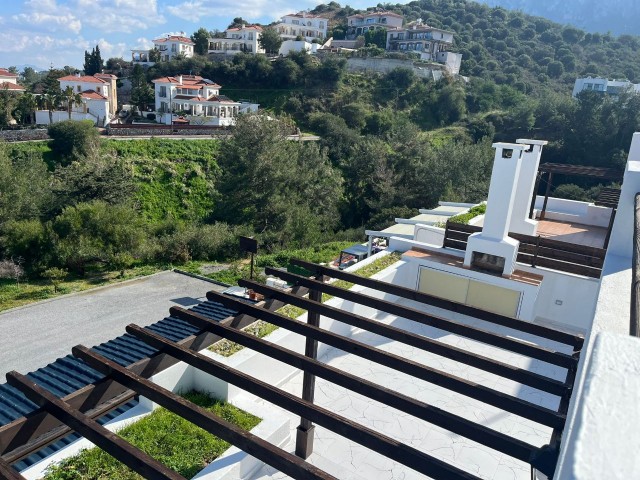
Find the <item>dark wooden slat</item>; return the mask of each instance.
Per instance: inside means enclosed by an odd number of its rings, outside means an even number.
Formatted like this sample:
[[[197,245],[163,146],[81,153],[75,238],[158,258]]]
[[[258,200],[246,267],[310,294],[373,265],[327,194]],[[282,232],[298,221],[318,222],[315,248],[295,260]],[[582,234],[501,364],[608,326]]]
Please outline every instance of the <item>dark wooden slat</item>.
[[[634,202],[634,231],[633,242],[632,265],[632,280],[631,291],[630,314],[630,335],[636,337],[640,337],[640,193],[637,193]]]
[[[305,261],[292,258],[291,262],[318,274],[322,274],[328,277],[337,278],[362,286],[419,302],[439,307],[483,320],[561,343],[580,348],[584,341],[583,337],[556,330],[540,325],[524,321],[514,318],[485,311],[480,309],[426,294],[415,290],[369,278],[361,277],[344,271],[332,269]]]
[[[474,475],[470,474],[418,450],[328,410],[300,399],[293,395],[210,358],[175,344],[146,329],[135,326],[128,326],[127,331],[149,344],[202,371],[251,393],[295,414],[308,419],[321,426],[419,472],[437,479],[478,479]]]
[[[443,247],[446,248],[451,248],[453,249],[465,251],[466,249],[467,243],[465,242],[458,241],[452,240],[445,238],[443,243]]]
[[[232,341],[292,366],[312,373],[331,382],[445,429],[523,461],[530,462],[540,450],[532,445],[470,421],[395,391],[304,356],[241,331],[218,324],[194,312],[173,306],[171,314],[200,328],[207,329]]]
[[[43,409],[40,409],[0,427],[0,454],[5,461],[14,463],[26,457],[42,448],[63,438],[72,431],[69,427]],[[133,397],[134,393],[111,379],[108,378],[82,388],[62,398],[68,404],[95,419],[127,402]],[[136,373],[149,377],[177,363],[174,358],[162,353],[149,358],[143,359],[127,367]],[[206,332],[201,334],[188,337],[178,343],[189,347],[194,346],[203,349],[222,339]],[[232,317],[223,321],[232,323],[240,329],[248,324],[244,319],[236,319]],[[119,401],[113,402],[118,397]]]
[[[78,346],[73,348],[73,354],[87,363],[91,366],[163,407],[241,449],[258,459],[295,478],[323,479],[324,480],[336,478],[297,457],[254,435],[156,384],[135,374],[115,363],[83,346]]]
[[[560,250],[543,246],[543,242],[537,247],[534,245],[521,243],[519,246],[518,253],[536,255],[554,260],[559,260],[580,265],[592,267],[601,269],[603,265],[603,258]]]
[[[550,163],[544,163],[539,166],[538,171],[541,172],[556,173],[566,175],[575,175],[584,176],[614,180],[623,180],[623,172],[614,169],[581,165]]]
[[[449,240],[455,240],[457,241],[466,243],[470,234],[466,232],[457,231],[457,230],[452,229],[447,232],[446,237]]]
[[[539,256],[535,258],[535,266],[548,268],[578,275],[591,277],[594,278],[600,278],[601,274],[601,268],[585,266]],[[532,264],[534,256],[522,253],[517,254],[517,261],[521,263]]]
[[[471,366],[539,389],[557,395],[562,395],[567,391],[567,386],[555,380],[479,355],[416,334],[329,306],[318,304],[309,300],[252,282],[242,283],[247,286],[270,298],[272,297],[310,311],[315,311],[321,315],[341,321],[355,327],[364,329],[415,347]],[[370,301],[370,297],[295,275],[270,269],[266,273],[270,275],[275,275],[289,282],[295,281],[311,288],[383,311],[394,310],[394,312],[388,312],[407,318],[402,313],[412,314],[417,312],[401,308],[393,308],[393,304],[381,300],[377,301]],[[418,317],[423,321],[423,314]],[[506,340],[512,340],[502,337]]]
[[[7,374],[8,383],[18,389],[32,401],[45,409],[103,450],[120,461],[133,470],[146,478],[173,480],[186,480],[182,476],[165,466],[142,451],[127,442],[117,435],[83,414],[18,372],[12,371]]]
[[[565,422],[565,417],[552,410],[540,406],[449,374],[437,370],[424,365],[378,349],[365,344],[333,333],[248,304],[236,299],[214,292],[208,292],[207,297],[212,300],[256,318],[260,318],[276,325],[304,336],[313,338],[328,345],[407,374],[414,377],[442,387],[542,424],[552,427],[560,426]]]
[[[14,469],[11,466],[11,465],[0,458],[0,479],[7,480],[25,480],[25,478]]]

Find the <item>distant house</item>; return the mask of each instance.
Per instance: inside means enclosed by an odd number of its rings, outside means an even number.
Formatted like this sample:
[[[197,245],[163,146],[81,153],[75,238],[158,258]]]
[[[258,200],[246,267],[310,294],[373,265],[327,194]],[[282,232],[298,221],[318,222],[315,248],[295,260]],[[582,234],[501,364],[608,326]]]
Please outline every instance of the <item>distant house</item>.
[[[617,95],[626,90],[632,90],[640,94],[640,84],[634,84],[626,80],[609,80],[605,78],[594,78],[590,77],[576,79],[572,95],[574,98],[583,91],[594,91],[604,94]]]
[[[14,92],[21,93],[25,91],[24,87],[18,84],[17,81],[18,75],[9,71],[9,70],[0,67],[0,90],[8,90]]]
[[[294,40],[298,37],[301,37],[308,42],[312,42],[314,39],[321,40],[326,39],[329,19],[304,12],[286,15],[282,17],[280,22],[275,27],[283,40]]]
[[[154,47],[160,52],[160,61],[169,61],[181,54],[187,58],[193,57],[194,53],[194,43],[183,31],[178,35],[167,35],[153,40]],[[132,63],[152,66],[155,62],[151,61],[150,50],[131,50],[132,54]]]
[[[246,102],[237,102],[219,93],[221,86],[209,79],[194,75],[181,75],[174,77],[163,77],[153,80],[155,92],[155,106],[160,122],[170,124],[178,122],[199,125],[206,125],[227,126],[235,124],[235,119],[239,114],[257,110],[259,105]]]
[[[71,120],[92,120],[99,126],[105,126],[114,118],[117,110],[116,76],[108,74],[96,74],[92,76],[76,74],[59,78],[60,89],[63,93],[69,86],[75,93],[80,95],[81,103],[77,104],[73,102],[71,106]],[[48,110],[42,110],[36,111],[36,124],[49,124],[51,119],[55,122],[69,120],[69,114],[66,109],[62,111],[54,111],[50,118]]]
[[[449,31],[436,28],[429,26],[421,21],[417,21],[411,23],[400,29],[390,30],[387,33],[387,51],[412,52],[419,53],[422,60],[444,64],[447,66],[447,70],[453,74],[459,73],[461,63],[462,55],[457,53],[450,52],[449,50],[453,45],[454,33]]]
[[[259,40],[262,33],[262,28],[257,25],[245,25],[238,28],[230,28],[225,31],[225,38],[209,38],[208,54],[235,54],[240,52],[251,53],[265,53],[264,49],[260,47]]]
[[[368,31],[372,31],[381,29],[386,30],[396,30],[402,28],[404,16],[391,12],[384,11],[380,12],[371,12],[363,14],[356,14],[347,17],[347,25],[346,40],[355,40],[358,36],[362,36]]]

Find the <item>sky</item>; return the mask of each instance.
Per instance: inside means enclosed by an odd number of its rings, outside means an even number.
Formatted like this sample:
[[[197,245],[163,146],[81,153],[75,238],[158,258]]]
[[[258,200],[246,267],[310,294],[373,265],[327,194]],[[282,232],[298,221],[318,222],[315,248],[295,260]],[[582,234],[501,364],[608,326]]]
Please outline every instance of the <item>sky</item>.
[[[208,29],[225,29],[234,17],[240,16],[251,22],[267,24],[285,14],[313,8],[320,3],[329,3],[315,0],[0,0],[0,67],[31,65],[44,69],[51,67],[60,68],[67,65],[82,69],[85,52],[99,45],[103,60],[113,57],[122,57],[126,60],[130,59],[131,49],[151,48],[153,39],[168,33],[186,32],[188,36],[202,26]],[[365,8],[376,3],[372,0],[355,0],[347,3],[355,8]]]

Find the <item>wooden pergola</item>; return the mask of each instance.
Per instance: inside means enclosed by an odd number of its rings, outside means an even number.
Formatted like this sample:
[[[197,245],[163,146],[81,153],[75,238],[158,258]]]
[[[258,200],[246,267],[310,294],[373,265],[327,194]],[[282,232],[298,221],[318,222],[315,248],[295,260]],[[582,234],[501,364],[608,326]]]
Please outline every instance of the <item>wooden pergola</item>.
[[[171,317],[193,324],[200,332],[184,341],[176,342],[137,325],[129,325],[126,332],[158,351],[141,366],[125,367],[84,346],[73,347],[72,354],[106,376],[100,389],[112,384],[125,388],[118,393],[125,396],[141,395],[209,431],[295,479],[330,479],[334,477],[305,461],[313,451],[314,425],[318,425],[427,476],[437,479],[478,479],[475,475],[314,403],[315,381],[318,377],[529,464],[549,477],[553,476],[580,354],[584,341],[583,337],[432,296],[407,288],[294,259],[293,264],[312,273],[309,277],[267,267],[266,273],[281,278],[294,286],[284,290],[243,279],[239,284],[265,296],[266,300],[256,304],[224,294],[209,292],[207,298],[237,312],[237,316],[218,323],[196,312],[178,307],[171,308]],[[0,478],[22,478],[9,464],[43,446],[33,436],[33,430],[45,422],[50,430],[67,429],[76,431],[146,478],[178,479],[182,477],[97,423],[95,411],[106,406],[59,398],[20,373],[9,372],[7,380],[40,407],[37,423],[29,423],[28,419],[17,419],[11,428],[0,430]],[[178,360],[259,397],[300,417],[294,455],[235,426],[152,382],[148,378]],[[322,362],[317,359],[318,342],[379,364],[553,429],[548,445],[539,447]],[[320,316],[335,320],[534,388],[560,398],[558,410],[551,409],[321,328]],[[566,369],[566,377],[561,380],[521,368],[323,303],[322,294],[333,296]],[[224,338],[294,367],[304,372],[302,396],[298,397],[197,352],[214,339]],[[378,297],[387,294],[456,312],[523,333],[570,346],[570,354],[476,326],[468,325]],[[307,338],[304,355],[246,333],[236,328],[260,319]],[[287,303],[308,310],[307,322],[296,320],[275,312]],[[366,294],[325,283],[330,278],[337,278],[368,289]],[[117,402],[117,397],[105,402],[112,409]]]
[[[551,190],[554,174],[563,175],[581,176],[605,180],[617,181],[621,182],[623,179],[623,172],[615,169],[589,166],[565,164],[550,163],[540,164],[539,167],[530,207],[529,218],[533,219],[535,203],[540,182],[545,173],[547,174],[545,195],[542,209],[539,216],[540,221],[545,218],[548,200]],[[605,250],[608,245],[620,195],[618,189],[604,188],[600,194],[595,204],[601,206],[612,208],[612,212],[604,244]]]

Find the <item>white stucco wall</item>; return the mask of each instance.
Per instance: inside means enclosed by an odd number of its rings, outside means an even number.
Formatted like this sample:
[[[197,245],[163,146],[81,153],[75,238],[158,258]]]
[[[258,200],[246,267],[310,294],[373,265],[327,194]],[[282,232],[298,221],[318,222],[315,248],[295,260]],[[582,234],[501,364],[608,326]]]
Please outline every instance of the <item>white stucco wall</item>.
[[[549,197],[545,214],[545,219],[577,223],[585,225],[591,225],[606,228],[609,224],[611,213],[611,208],[597,206],[592,203],[558,198],[553,197]],[[543,206],[544,196],[537,195],[534,209],[541,211]]]

